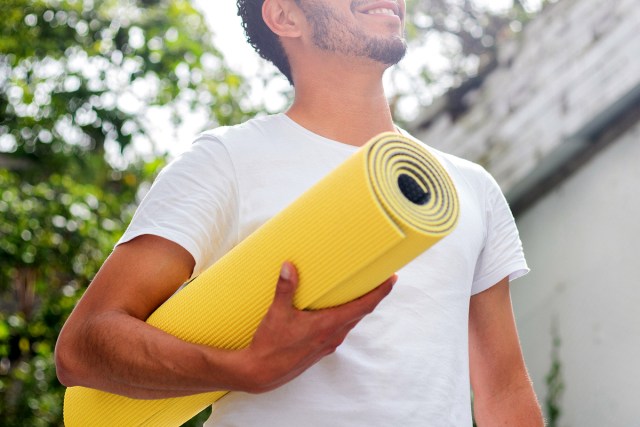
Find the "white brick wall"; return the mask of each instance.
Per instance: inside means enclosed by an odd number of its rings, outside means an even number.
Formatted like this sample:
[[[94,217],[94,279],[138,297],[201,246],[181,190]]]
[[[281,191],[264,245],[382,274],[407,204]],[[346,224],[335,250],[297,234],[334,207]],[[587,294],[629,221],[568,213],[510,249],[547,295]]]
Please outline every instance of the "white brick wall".
[[[431,145],[483,164],[494,175],[512,202],[541,183],[556,167],[575,158],[603,129],[616,130],[601,140],[610,142],[576,171],[518,214],[517,221],[531,273],[513,284],[511,293],[523,351],[538,397],[544,401],[548,390],[545,381],[551,366],[552,327],[560,336],[559,356],[565,390],[560,401],[561,412],[560,427],[640,427],[637,402],[640,373],[640,289],[637,270],[640,238],[640,125],[637,115],[640,108],[640,0],[560,0],[527,26],[518,38],[499,48],[499,65],[485,80],[480,88],[467,95],[469,110],[453,122],[445,108],[425,113],[431,125],[415,134]],[[615,116],[628,111],[626,119],[616,123]]]
[[[640,249],[640,199],[636,187],[640,180],[640,121],[587,163],[518,217],[518,226],[531,272],[511,285],[511,292],[519,335],[528,369],[538,396],[543,402],[549,393],[545,380],[551,368],[552,329],[556,329],[560,342],[559,353],[564,391],[559,403],[562,413],[559,425],[563,427],[640,427],[640,415],[638,411],[638,381],[640,377],[640,291],[637,268]]]
[[[496,178],[508,196],[516,197],[530,185],[534,172],[559,153],[571,154],[570,146],[578,148],[590,126],[610,113],[627,94],[640,92],[640,3],[636,0],[561,0],[547,8],[514,39],[499,48],[499,66],[486,79],[480,88],[466,95],[470,105],[469,110],[454,122],[444,110],[437,112],[436,117],[428,128],[413,132],[424,141],[440,149],[483,164]],[[419,119],[412,127],[419,128]]]

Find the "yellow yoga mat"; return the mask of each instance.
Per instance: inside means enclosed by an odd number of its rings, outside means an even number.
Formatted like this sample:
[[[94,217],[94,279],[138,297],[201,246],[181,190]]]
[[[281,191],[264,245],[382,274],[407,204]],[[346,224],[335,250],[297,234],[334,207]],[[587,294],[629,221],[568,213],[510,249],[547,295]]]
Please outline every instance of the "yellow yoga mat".
[[[155,311],[146,322],[187,341],[228,349],[240,349],[250,344],[253,334],[272,301],[281,265],[286,260],[292,261],[298,270],[300,284],[293,302],[299,309],[318,309],[348,302],[368,292],[406,264],[451,232],[456,226],[459,208],[456,190],[444,168],[420,143],[398,134],[384,133],[375,137],[337,168],[281,212],[262,226]],[[154,400],[137,400],[82,387],[70,387],[65,394],[64,419],[67,427],[180,426],[227,392],[212,392],[185,397]]]

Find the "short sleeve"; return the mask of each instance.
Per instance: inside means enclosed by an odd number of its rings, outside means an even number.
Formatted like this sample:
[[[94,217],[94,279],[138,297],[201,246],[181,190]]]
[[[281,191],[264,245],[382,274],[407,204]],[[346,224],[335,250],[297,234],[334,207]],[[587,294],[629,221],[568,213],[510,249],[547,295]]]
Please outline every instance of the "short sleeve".
[[[512,280],[522,276],[529,272],[515,220],[504,196],[496,181],[487,172],[483,171],[486,177],[485,192],[485,205],[486,231],[484,245],[476,264],[471,293],[476,294],[489,288],[507,276]]]
[[[127,229],[117,244],[125,243],[140,235],[151,234],[171,240],[184,248],[193,256],[196,263],[191,277],[195,277],[229,250],[235,243],[237,235],[238,199],[235,172],[228,152],[222,143],[211,135],[201,135],[189,149],[164,168],[158,176],[138,207]]]

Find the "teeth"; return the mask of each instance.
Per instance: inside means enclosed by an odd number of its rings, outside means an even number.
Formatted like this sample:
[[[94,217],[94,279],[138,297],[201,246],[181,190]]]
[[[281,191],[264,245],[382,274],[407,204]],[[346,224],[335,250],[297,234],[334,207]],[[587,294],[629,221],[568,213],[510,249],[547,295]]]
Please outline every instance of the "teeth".
[[[379,8],[371,10],[370,10],[366,13],[369,14],[381,14],[386,15],[395,16],[395,14],[393,10],[385,8]]]

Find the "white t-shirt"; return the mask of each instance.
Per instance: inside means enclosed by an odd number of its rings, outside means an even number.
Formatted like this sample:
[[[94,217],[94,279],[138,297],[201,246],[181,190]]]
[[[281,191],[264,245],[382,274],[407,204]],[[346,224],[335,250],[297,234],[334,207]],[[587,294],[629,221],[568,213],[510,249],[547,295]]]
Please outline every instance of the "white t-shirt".
[[[468,317],[470,296],[492,286],[506,276],[515,279],[528,271],[513,217],[497,184],[482,167],[427,147],[441,162],[452,178],[460,197],[460,220],[454,232],[398,272],[399,279],[390,295],[354,329],[335,353],[323,359],[296,379],[274,391],[257,395],[234,392],[215,403],[207,426],[349,427],[366,426],[471,426],[468,344]],[[178,243],[191,253],[196,261],[193,276],[197,275],[354,153],[358,148],[321,137],[305,129],[282,113],[251,120],[239,126],[220,128],[203,133],[188,150],[163,170],[142,202],[120,243],[143,234],[159,235]]]

